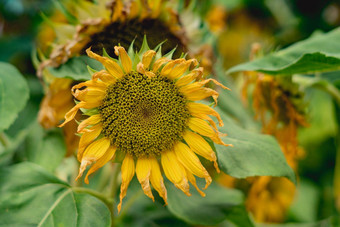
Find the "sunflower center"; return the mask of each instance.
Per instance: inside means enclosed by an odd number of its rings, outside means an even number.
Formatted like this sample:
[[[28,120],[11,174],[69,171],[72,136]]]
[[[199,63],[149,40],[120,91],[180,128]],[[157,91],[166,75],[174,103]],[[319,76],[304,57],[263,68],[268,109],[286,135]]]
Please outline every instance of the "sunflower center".
[[[114,84],[109,86],[102,104],[99,108],[102,119],[104,136],[110,139],[112,144],[115,144],[121,151],[126,152],[137,157],[148,156],[157,156],[163,151],[171,149],[176,141],[182,140],[182,135],[186,127],[188,119],[190,115],[186,104],[186,100],[175,85],[173,81],[159,75],[159,74],[154,77],[150,78],[145,75],[132,71]]]

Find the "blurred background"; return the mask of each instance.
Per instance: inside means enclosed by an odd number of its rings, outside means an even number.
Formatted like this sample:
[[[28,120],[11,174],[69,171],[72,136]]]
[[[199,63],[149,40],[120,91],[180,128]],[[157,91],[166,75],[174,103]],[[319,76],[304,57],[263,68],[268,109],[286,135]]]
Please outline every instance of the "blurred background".
[[[201,16],[209,24],[211,32],[216,35],[216,43],[215,47],[226,70],[235,65],[249,60],[253,44],[258,43],[265,54],[288,46],[317,32],[326,32],[340,26],[340,2],[335,0],[320,0],[316,1],[300,0],[217,0],[211,1],[199,0],[196,9]],[[300,158],[298,170],[299,182],[298,191],[288,212],[282,222],[311,222],[326,219],[336,213],[333,196],[333,185],[336,150],[335,138],[337,130],[336,118],[332,99],[324,92],[312,89],[307,91],[304,98],[308,104],[307,117],[310,126],[300,130],[298,136],[300,146],[304,148],[304,153]],[[41,28],[41,24],[44,20],[44,15],[51,15],[56,4],[51,0],[0,0],[0,61],[8,62],[16,66],[27,79],[30,89],[30,101],[25,108],[30,110],[24,114],[27,122],[36,118],[43,95],[43,90],[40,82],[36,76],[36,71],[31,60],[32,52],[36,45],[35,41]],[[22,161],[25,157],[17,153],[13,161]],[[237,83],[239,78],[234,78]]]

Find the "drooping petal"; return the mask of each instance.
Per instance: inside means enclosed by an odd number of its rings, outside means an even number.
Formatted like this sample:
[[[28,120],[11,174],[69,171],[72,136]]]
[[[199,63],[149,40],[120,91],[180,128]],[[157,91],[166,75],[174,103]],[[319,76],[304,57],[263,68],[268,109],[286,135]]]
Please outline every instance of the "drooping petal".
[[[117,63],[110,59],[109,58],[100,56],[91,51],[91,47],[86,50],[87,55],[92,58],[95,59],[103,64],[104,66],[111,75],[118,79],[122,78],[124,74],[121,68]]]
[[[176,155],[178,159],[187,170],[197,176],[201,178],[205,178],[206,182],[205,190],[208,186],[209,186],[212,181],[212,180],[209,174],[206,170],[201,163],[199,159],[191,150],[188,146],[181,142],[177,142],[179,143],[175,144],[174,149]]]
[[[161,172],[160,167],[156,158],[150,158],[151,172],[150,179],[151,183],[154,188],[159,194],[163,199],[165,203],[166,206],[167,204],[167,191],[164,184],[163,178]]]
[[[88,179],[89,175],[93,173],[103,166],[114,157],[116,151],[116,147],[110,146],[101,158],[98,159],[95,163],[88,171],[85,177],[85,183],[88,184],[89,184],[89,180]]]
[[[152,70],[155,74],[163,65],[164,64],[170,61],[170,59],[163,57],[161,58],[156,60],[154,64],[153,63],[153,68]]]
[[[214,166],[217,172],[219,173],[220,171],[218,167],[216,154],[206,140],[205,140],[199,135],[195,133],[188,130],[184,133],[183,137],[186,142],[189,146],[196,154],[200,155],[206,159],[214,162]]]
[[[82,101],[76,105],[69,111],[65,114],[65,121],[57,127],[63,127],[65,124],[74,119],[74,118],[77,113],[77,112],[80,108],[84,108],[86,107],[86,103]]]
[[[189,191],[189,187],[188,180],[186,176],[186,172],[184,167],[182,165],[178,160],[174,152],[175,151],[166,151],[161,153],[161,161],[164,172],[166,176],[175,186],[183,191],[186,195],[191,196],[190,192]]]
[[[186,170],[187,176],[189,181],[196,189],[202,197],[205,197],[206,196],[205,193],[200,190],[197,185],[195,176],[190,172],[191,171]]]
[[[126,194],[129,184],[133,177],[135,173],[135,168],[134,161],[132,156],[128,154],[126,154],[122,164],[121,170],[122,180],[120,191],[120,202],[117,207],[118,211],[119,212],[120,212],[123,198],[127,195]]]
[[[86,149],[83,154],[83,156],[81,160],[81,164],[79,169],[79,173],[76,179],[77,180],[81,177],[87,166],[97,161],[103,156],[108,149],[110,145],[110,140],[106,138],[101,138],[103,139],[100,139],[91,143]]]
[[[136,174],[137,178],[139,181],[145,194],[154,201],[154,198],[151,189],[149,179],[150,181],[151,168],[151,164],[149,158],[138,158],[136,166]]]
[[[219,93],[212,89],[204,87],[200,88],[199,88],[187,90],[183,90],[182,92],[189,100],[193,101],[197,101],[202,100],[209,97],[213,97],[213,98],[215,102],[215,107],[217,104],[217,99],[219,95]]]
[[[77,132],[80,133],[82,133],[85,128],[91,125],[95,125],[99,123],[101,120],[101,115],[99,114],[95,114],[97,115],[93,115],[86,119],[81,122],[78,126]],[[92,130],[88,130],[86,131],[90,131]]]
[[[132,62],[129,56],[124,48],[120,46],[115,46],[114,48],[115,50],[115,54],[120,57],[123,68],[125,73],[129,73],[131,71],[132,67]]]

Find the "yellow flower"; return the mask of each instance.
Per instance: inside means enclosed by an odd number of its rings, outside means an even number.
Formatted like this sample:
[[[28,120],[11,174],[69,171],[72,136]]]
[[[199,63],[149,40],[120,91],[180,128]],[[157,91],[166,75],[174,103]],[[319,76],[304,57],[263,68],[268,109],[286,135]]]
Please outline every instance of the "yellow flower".
[[[206,189],[212,180],[208,173],[199,160],[197,154],[213,162],[219,172],[215,153],[204,137],[210,138],[213,142],[227,146],[220,138],[216,125],[208,115],[216,116],[220,126],[224,125],[219,115],[214,109],[204,104],[194,102],[212,96],[216,103],[219,94],[214,90],[203,86],[211,81],[223,88],[227,88],[213,79],[201,80],[203,70],[195,59],[186,60],[182,58],[171,60],[170,56],[161,56],[160,51],[148,50],[141,51],[136,54],[132,52],[128,54],[122,46],[114,46],[115,54],[120,58],[116,60],[108,56],[100,56],[88,49],[86,51],[89,57],[93,58],[102,63],[105,69],[94,73],[91,80],[73,86],[72,91],[73,96],[79,101],[65,116],[65,121],[61,126],[72,120],[80,108],[89,117],[78,125],[78,131],[81,135],[77,157],[81,164],[77,179],[81,177],[87,166],[92,165],[85,178],[85,182],[88,183],[88,176],[113,158],[118,151],[124,155],[121,168],[122,180],[120,198],[119,211],[129,184],[135,172],[145,194],[153,200],[150,183],[167,204],[167,193],[161,172],[161,166],[167,178],[178,188],[189,196],[189,182],[204,196],[203,192],[197,187],[195,176],[206,179]]]

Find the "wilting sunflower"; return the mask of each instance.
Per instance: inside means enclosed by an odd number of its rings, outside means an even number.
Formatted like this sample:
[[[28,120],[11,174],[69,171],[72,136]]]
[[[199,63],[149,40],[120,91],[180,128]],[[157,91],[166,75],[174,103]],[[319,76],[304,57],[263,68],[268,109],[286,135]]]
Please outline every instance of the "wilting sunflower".
[[[211,96],[217,103],[218,92],[212,89],[204,87],[210,81],[224,88],[227,88],[213,79],[201,80],[203,69],[197,67],[198,63],[195,59],[186,60],[182,58],[171,60],[171,54],[163,57],[160,52],[146,48],[135,55],[132,50],[127,53],[122,46],[114,46],[115,54],[120,57],[118,61],[108,56],[103,57],[87,49],[88,56],[102,63],[105,69],[94,73],[91,80],[73,86],[72,94],[79,101],[65,116],[65,121],[61,126],[72,120],[80,109],[89,117],[78,125],[78,131],[81,135],[77,157],[81,163],[78,178],[81,177],[87,166],[92,165],[85,178],[85,182],[88,183],[88,176],[113,158],[118,151],[125,155],[121,169],[122,177],[119,210],[131,179],[136,174],[144,192],[147,196],[154,200],[149,182],[167,204],[167,193],[163,181],[159,160],[166,177],[176,186],[183,191],[186,195],[190,195],[188,181],[204,196],[203,192],[197,187],[195,176],[206,179],[206,189],[212,180],[207,171],[203,166],[196,154],[197,154],[213,162],[215,167],[219,172],[215,153],[204,137],[208,138],[218,144],[229,146],[221,140],[215,123],[208,115],[216,116],[221,127],[223,123],[218,113],[207,105],[194,102]]]
[[[148,36],[149,44],[153,47],[166,40],[162,47],[162,53],[166,53],[178,46],[174,55],[178,57],[183,52],[188,52],[189,56],[200,55],[199,58],[205,70],[205,75],[209,74],[211,67],[210,49],[206,47],[200,48],[192,44],[202,43],[201,39],[202,35],[195,35],[195,42],[189,41],[188,34],[180,21],[180,15],[175,11],[177,7],[175,1],[167,1],[157,0],[153,1],[135,0],[130,1],[116,0],[99,0],[95,1],[73,0],[65,0],[58,3],[60,11],[56,10],[49,18],[45,17],[46,21],[43,25],[37,41],[37,45],[40,62],[36,61],[38,76],[42,78],[46,86],[46,94],[40,109],[39,116],[40,123],[46,128],[54,127],[59,124],[65,114],[65,108],[59,108],[60,101],[59,94],[66,98],[70,101],[63,106],[72,105],[70,89],[73,85],[79,81],[73,81],[69,79],[57,79],[53,74],[51,68],[55,68],[61,66],[66,63],[72,58],[81,55],[85,55],[86,49],[91,46],[94,53],[101,55],[104,47],[109,55],[114,56],[114,46],[119,44],[126,49],[127,49],[133,40],[136,48],[141,48],[144,35]],[[74,135],[76,128],[69,125],[64,130],[65,134]],[[66,141],[69,152],[73,150],[73,144]],[[70,141],[77,141],[76,137],[68,137]],[[69,87],[65,89],[67,83]]]

